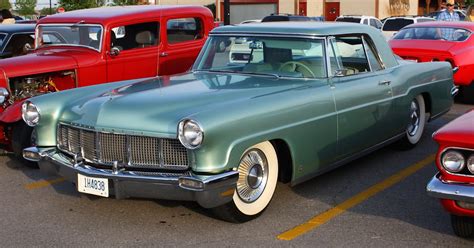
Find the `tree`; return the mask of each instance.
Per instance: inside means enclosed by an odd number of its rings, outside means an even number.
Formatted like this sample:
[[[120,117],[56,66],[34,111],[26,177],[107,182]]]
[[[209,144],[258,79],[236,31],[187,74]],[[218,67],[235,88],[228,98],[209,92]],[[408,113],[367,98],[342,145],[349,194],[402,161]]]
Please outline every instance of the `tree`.
[[[44,7],[46,8],[41,9],[40,11],[40,15],[43,16],[52,14],[56,13],[56,9],[54,8]]]
[[[35,10],[36,4],[37,3],[36,0],[16,0],[15,5],[16,11],[17,11],[19,15],[25,16],[32,15],[36,14]]]
[[[81,9],[93,8],[97,7],[102,6],[105,4],[105,0],[59,0],[59,6],[64,8],[67,11],[69,11]]]
[[[8,10],[12,8],[12,7],[9,0],[0,0],[0,9],[8,9]]]

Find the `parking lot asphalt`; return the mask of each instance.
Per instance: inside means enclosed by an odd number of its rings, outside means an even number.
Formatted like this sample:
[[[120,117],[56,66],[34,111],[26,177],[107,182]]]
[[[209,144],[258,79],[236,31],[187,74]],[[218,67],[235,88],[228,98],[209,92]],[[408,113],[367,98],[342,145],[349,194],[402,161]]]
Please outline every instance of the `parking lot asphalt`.
[[[0,247],[51,246],[129,246],[133,245],[148,246],[211,247],[234,246],[256,246],[365,247],[400,246],[447,247],[473,247],[474,242],[456,237],[451,229],[449,216],[436,199],[428,197],[425,191],[426,184],[435,173],[434,157],[437,147],[431,136],[432,132],[474,106],[456,104],[449,113],[426,126],[425,134],[418,146],[411,151],[401,151],[387,147],[316,178],[294,187],[280,183],[271,204],[259,218],[243,224],[231,224],[216,219],[206,210],[191,202],[163,201],[136,199],[119,200],[79,194],[74,185],[60,178],[47,175],[36,169],[32,169],[7,156],[0,157]]]

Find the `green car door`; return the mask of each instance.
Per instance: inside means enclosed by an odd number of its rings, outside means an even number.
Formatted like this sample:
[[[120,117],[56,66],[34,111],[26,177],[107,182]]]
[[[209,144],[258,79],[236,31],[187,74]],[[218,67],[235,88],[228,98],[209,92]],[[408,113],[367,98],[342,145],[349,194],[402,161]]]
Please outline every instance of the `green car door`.
[[[355,36],[336,37],[329,40],[329,54],[331,66],[331,70],[333,74],[332,81],[336,104],[338,124],[338,158],[347,157],[371,147],[387,139],[387,134],[392,132],[385,129],[384,123],[390,120],[391,101],[392,95],[390,84],[391,82],[384,71],[380,62],[363,37]]]

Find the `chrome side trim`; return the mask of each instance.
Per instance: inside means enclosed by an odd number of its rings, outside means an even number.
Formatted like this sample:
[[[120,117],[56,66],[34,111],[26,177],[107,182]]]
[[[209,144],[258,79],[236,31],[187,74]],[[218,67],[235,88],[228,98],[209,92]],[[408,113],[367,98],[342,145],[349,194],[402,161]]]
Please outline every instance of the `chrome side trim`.
[[[459,86],[453,86],[450,92],[452,97],[454,98],[459,92]]]
[[[470,184],[456,183],[452,182],[442,181],[439,177],[439,173],[433,177],[427,185],[426,190],[429,196],[441,199],[447,199],[459,201],[463,201],[467,202],[474,203],[474,185]]]

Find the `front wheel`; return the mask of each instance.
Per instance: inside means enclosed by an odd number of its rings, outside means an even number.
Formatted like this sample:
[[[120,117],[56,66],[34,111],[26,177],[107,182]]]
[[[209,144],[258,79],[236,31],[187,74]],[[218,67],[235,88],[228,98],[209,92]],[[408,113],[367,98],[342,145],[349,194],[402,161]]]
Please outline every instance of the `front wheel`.
[[[246,150],[241,158],[238,169],[239,175],[232,201],[222,206],[217,207],[212,210],[219,218],[229,222],[240,223],[248,221],[257,217],[264,211],[269,204],[276,188],[278,176],[278,159],[274,147],[270,142],[266,141],[253,146]]]
[[[451,215],[451,223],[455,234],[460,237],[465,238],[474,238],[474,218],[470,217],[463,216]]]
[[[16,159],[22,162],[26,166],[34,168],[39,168],[36,162],[27,161],[23,157],[22,153],[24,148],[30,147],[35,144],[35,134],[34,129],[22,121],[21,121],[12,126],[12,131],[11,140],[13,153]]]
[[[407,150],[412,148],[416,146],[416,144],[420,141],[423,134],[425,125],[427,120],[426,119],[426,111],[424,99],[422,95],[419,95],[413,99],[410,103],[408,110],[409,116],[406,130],[405,135],[402,140],[398,143],[398,147],[403,150]]]

